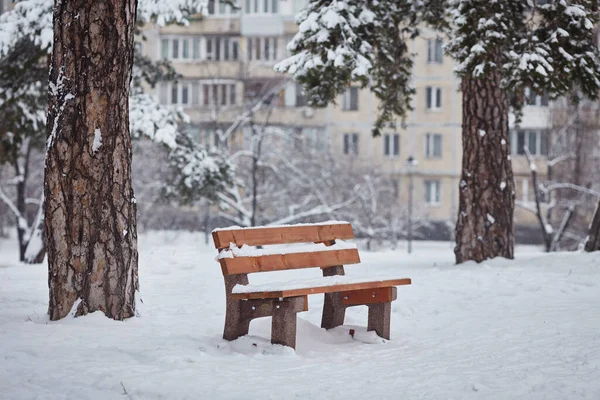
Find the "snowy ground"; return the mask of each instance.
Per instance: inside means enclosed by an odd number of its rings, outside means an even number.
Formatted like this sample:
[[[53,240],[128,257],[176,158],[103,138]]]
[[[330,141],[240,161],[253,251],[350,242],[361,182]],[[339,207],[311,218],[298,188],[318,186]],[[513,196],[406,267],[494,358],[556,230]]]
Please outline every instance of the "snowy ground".
[[[310,311],[300,314],[297,351],[269,344],[270,319],[266,318],[251,323],[251,335],[229,343],[221,339],[224,311],[224,292],[221,271],[214,259],[215,251],[203,244],[203,235],[164,233],[145,235],[140,240],[140,275],[143,303],[141,317],[118,323],[97,314],[51,323],[47,322],[47,282],[45,266],[30,266],[15,264],[16,250],[12,242],[0,242],[0,399],[418,399],[600,399],[600,254],[562,254],[544,255],[531,248],[519,248],[516,261],[494,260],[481,265],[453,266],[451,246],[447,243],[416,243],[413,256],[406,255],[404,250],[372,253],[362,252],[363,266],[347,267],[348,274],[383,274],[413,278],[413,286],[399,288],[392,316],[392,340],[386,343],[369,344],[350,338],[347,326],[327,333],[319,328],[322,296],[310,296]],[[349,309],[346,324],[366,326],[366,307]],[[315,276],[317,269],[284,274],[292,278]],[[249,277],[251,282],[284,279],[263,274]]]

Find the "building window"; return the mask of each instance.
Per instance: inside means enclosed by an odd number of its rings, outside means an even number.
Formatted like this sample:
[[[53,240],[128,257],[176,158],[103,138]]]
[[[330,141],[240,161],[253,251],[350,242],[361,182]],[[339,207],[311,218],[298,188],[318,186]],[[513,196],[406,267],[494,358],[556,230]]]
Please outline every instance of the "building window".
[[[434,63],[441,64],[443,61],[443,52],[442,45],[443,43],[441,39],[428,39],[427,42],[428,49],[427,58],[427,63]]]
[[[548,151],[548,136],[546,131],[540,130],[521,130],[519,131],[513,131],[511,136],[512,148],[512,153],[520,155],[525,155],[525,146],[527,146],[531,154],[540,156],[543,155],[547,155]]]
[[[399,156],[400,150],[400,134],[384,134],[384,155],[390,157],[395,157]]]
[[[236,105],[237,96],[236,92],[237,88],[235,83],[229,83],[232,81],[224,81],[220,83],[197,81],[184,81],[179,83],[171,82],[163,82],[158,86],[160,104],[192,106],[199,105],[220,107]]]
[[[208,15],[213,16],[229,16],[238,14],[238,10],[234,8],[227,4],[226,4],[219,0],[208,0]]]
[[[191,105],[190,93],[193,93],[193,83],[188,81],[184,81],[182,82],[163,82],[159,87],[159,99],[160,103],[164,104],[181,105]]]
[[[169,58],[169,39],[162,39],[161,42],[161,55],[164,60],[170,59]]]
[[[426,89],[426,109],[431,110],[440,110],[442,107],[442,89],[439,87],[431,87],[427,86]]]
[[[440,189],[441,185],[439,180],[424,180],[425,190],[425,203],[429,205],[436,205],[440,203]]]
[[[277,14],[279,11],[279,0],[245,0],[245,14]]]
[[[238,39],[230,37],[209,36],[205,38],[206,46],[206,60],[225,61],[238,61]]]
[[[425,139],[425,154],[427,158],[441,158],[442,154],[442,134],[437,134],[427,133]]]
[[[347,88],[343,95],[342,104],[342,110],[347,111],[354,111],[358,110],[358,87],[351,87]]]
[[[525,88],[525,101],[527,105],[535,106],[546,107],[549,105],[549,98],[546,92],[545,92],[541,95],[539,95],[534,92],[529,88]]]
[[[305,96],[302,85],[298,84],[296,84],[295,89],[295,94],[296,98],[295,102],[297,107],[302,107],[307,105],[306,97]]]
[[[357,155],[358,153],[358,134],[356,133],[348,133],[344,134],[344,154],[348,154]]]
[[[274,61],[278,60],[278,37],[247,37],[247,59],[250,61]]]
[[[163,59],[176,60],[201,60],[202,57],[207,60],[226,61],[234,61],[238,60],[239,48],[239,39],[234,37],[224,36],[206,36],[208,37],[192,36],[194,37],[166,38],[161,39],[161,55]],[[204,50],[204,54],[202,56],[202,50]]]

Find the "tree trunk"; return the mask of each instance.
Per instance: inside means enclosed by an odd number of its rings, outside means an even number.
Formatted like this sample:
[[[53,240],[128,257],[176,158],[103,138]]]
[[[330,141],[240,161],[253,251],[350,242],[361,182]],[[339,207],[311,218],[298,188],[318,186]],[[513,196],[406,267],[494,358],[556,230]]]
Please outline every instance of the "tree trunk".
[[[135,292],[138,287],[138,263],[135,201],[131,181],[131,147],[128,106],[134,43],[134,25],[136,16],[137,0],[108,0],[102,1],[54,0],[54,46],[50,77],[47,151],[44,189],[49,277],[49,313],[51,321],[63,318],[73,310],[77,316],[100,310],[109,318],[122,319],[133,316],[135,311]]]
[[[500,88],[500,74],[492,72],[484,80],[465,76],[462,81],[463,105],[463,146],[462,179],[460,183],[459,210],[456,228],[456,262],[460,263],[471,260],[478,262],[499,256],[513,259],[514,243],[513,229],[514,191],[514,183],[510,155],[508,120],[509,103],[506,95]]]
[[[26,195],[25,190],[26,188],[25,183],[25,179],[21,179],[17,182],[16,187],[17,197],[16,202],[16,206],[22,217],[21,218],[17,217],[16,220],[17,236],[19,244],[19,259],[22,263],[25,259],[25,254],[28,240],[27,235],[28,228],[27,223],[27,218],[25,197]]]
[[[590,226],[588,238],[585,244],[584,250],[588,252],[596,251],[600,250],[600,200],[596,208],[592,222]]]

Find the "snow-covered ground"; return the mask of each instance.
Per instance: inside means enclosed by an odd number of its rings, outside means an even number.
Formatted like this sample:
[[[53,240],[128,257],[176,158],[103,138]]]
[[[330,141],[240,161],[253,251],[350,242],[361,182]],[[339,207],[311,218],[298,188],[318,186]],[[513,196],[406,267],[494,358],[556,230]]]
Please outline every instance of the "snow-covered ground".
[[[299,314],[297,351],[269,344],[270,319],[266,318],[252,322],[251,335],[230,343],[221,339],[224,315],[224,286],[214,249],[204,244],[204,236],[197,234],[159,232],[140,237],[141,316],[124,322],[111,321],[99,314],[49,323],[47,319],[47,279],[45,266],[18,265],[13,242],[0,241],[0,399],[418,399],[600,399],[600,254],[543,254],[531,247],[518,249],[516,261],[495,260],[479,265],[454,266],[452,250],[448,243],[417,242],[410,257],[403,250],[372,253],[361,251],[362,265],[347,267],[347,274],[378,274],[413,278],[412,286],[399,287],[392,317],[392,341],[373,343],[367,335],[359,335],[364,341],[351,338],[346,327],[327,332],[319,328],[322,296],[310,296],[310,311]],[[320,270],[312,270],[251,275],[250,282],[314,277]],[[367,313],[363,306],[348,310],[346,322],[349,326],[365,326]]]

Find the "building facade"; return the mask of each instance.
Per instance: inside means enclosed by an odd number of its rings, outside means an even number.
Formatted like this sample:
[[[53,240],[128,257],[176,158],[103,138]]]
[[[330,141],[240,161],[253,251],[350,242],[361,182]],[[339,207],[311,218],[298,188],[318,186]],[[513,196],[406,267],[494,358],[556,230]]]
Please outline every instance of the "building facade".
[[[226,137],[217,134],[228,129],[242,115],[251,113],[253,118],[265,118],[268,111],[269,124],[287,129],[316,141],[341,157],[352,158],[361,164],[370,166],[393,176],[399,186],[398,201],[408,203],[408,176],[412,175],[414,203],[421,205],[420,216],[431,220],[454,222],[458,209],[458,187],[461,169],[461,107],[460,81],[453,73],[454,63],[443,54],[443,39],[434,31],[423,29],[421,36],[411,41],[410,49],[415,55],[413,81],[416,93],[405,127],[383,132],[381,137],[373,138],[371,132],[377,111],[377,101],[369,91],[350,86],[335,104],[322,109],[312,109],[306,106],[301,89],[287,76],[275,72],[272,66],[289,55],[286,45],[298,30],[293,18],[305,4],[307,0],[241,0],[240,11],[211,0],[207,15],[184,26],[146,26],[143,31],[146,40],[141,43],[143,53],[156,60],[167,58],[184,78],[179,82],[160,84],[154,90],[161,103],[181,106],[191,118],[190,128],[199,140],[209,144],[218,144],[221,139],[233,142],[243,140],[243,128]],[[521,124],[510,133],[518,201],[533,200],[533,190],[530,186],[530,169],[523,150],[524,145],[528,146],[535,158],[541,175],[545,169],[545,157],[548,152],[549,103],[546,97],[529,96]],[[536,223],[534,215],[517,207],[515,224],[532,226]],[[252,105],[267,100],[272,107],[251,112]],[[408,158],[414,159],[417,163],[407,163]]]

